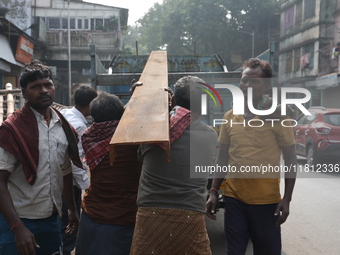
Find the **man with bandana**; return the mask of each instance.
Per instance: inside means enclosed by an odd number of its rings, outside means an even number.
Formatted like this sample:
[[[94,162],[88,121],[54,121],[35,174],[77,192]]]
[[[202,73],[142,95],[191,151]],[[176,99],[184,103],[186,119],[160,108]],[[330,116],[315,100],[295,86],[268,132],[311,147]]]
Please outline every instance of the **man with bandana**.
[[[0,254],[22,255],[49,254],[62,254],[61,226],[62,202],[62,193],[69,207],[68,215],[69,223],[66,229],[67,234],[77,231],[79,220],[76,210],[73,194],[71,158],[75,165],[82,167],[77,147],[76,132],[65,119],[62,114],[52,107],[55,91],[52,74],[48,67],[37,60],[33,60],[32,63],[26,65],[19,79],[23,96],[27,101],[22,109],[15,112],[0,126]]]

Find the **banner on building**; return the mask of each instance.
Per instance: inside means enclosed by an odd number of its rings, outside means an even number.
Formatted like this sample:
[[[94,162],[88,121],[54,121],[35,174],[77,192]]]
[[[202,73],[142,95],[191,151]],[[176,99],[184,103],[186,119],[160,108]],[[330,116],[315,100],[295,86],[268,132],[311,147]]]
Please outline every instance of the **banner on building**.
[[[30,63],[32,60],[33,55],[34,43],[25,37],[21,35],[20,34],[18,41],[18,43],[15,58],[16,60],[25,64]]]
[[[331,74],[323,76],[316,78],[316,88],[319,89],[325,89],[329,88],[336,87],[338,86],[339,82],[338,74],[336,73],[332,73],[334,74]]]

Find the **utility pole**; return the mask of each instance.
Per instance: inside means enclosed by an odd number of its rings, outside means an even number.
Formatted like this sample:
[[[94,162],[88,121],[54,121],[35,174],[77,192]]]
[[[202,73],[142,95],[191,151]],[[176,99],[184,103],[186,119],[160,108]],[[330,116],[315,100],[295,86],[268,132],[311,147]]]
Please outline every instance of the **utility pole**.
[[[72,86],[71,79],[71,44],[70,27],[70,0],[68,0],[68,102],[70,107],[72,105],[71,98],[71,84]]]
[[[252,58],[254,58],[254,47],[255,41],[254,40],[255,34],[254,30],[253,32],[248,32],[239,30],[235,30],[242,33],[248,34],[252,36]]]

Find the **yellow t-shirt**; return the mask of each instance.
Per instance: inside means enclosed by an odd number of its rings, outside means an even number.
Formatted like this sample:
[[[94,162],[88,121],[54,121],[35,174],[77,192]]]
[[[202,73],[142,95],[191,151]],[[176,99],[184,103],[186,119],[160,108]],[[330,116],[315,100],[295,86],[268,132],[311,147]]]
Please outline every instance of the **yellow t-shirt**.
[[[280,181],[280,164],[281,147],[293,145],[295,142],[292,127],[283,127],[286,126],[291,126],[291,123],[283,118],[278,121],[262,120],[257,116],[250,121],[245,121],[243,115],[233,115],[232,109],[224,115],[224,119],[228,121],[227,123],[222,125],[218,141],[222,144],[230,145],[229,150],[229,159],[228,163],[230,171],[228,172],[225,186],[224,195],[236,198],[245,203],[250,204],[270,204],[277,203],[281,200],[279,183]]]

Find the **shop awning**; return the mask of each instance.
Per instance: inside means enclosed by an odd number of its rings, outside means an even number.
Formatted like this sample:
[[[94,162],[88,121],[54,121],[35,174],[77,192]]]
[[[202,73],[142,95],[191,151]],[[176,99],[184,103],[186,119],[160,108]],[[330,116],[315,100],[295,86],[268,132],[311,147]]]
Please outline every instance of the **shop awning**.
[[[0,55],[0,60],[3,60],[9,63],[14,65],[18,65],[17,61],[15,59],[11,48],[8,41],[7,37],[3,35],[0,35],[0,48],[1,46]]]

